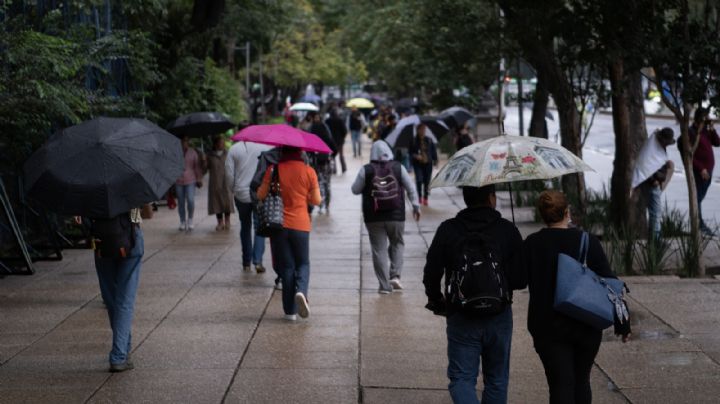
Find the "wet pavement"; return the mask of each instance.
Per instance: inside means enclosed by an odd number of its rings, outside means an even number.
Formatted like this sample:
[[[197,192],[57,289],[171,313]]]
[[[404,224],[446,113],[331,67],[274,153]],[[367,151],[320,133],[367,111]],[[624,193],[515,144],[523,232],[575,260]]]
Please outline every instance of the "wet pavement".
[[[0,403],[108,403],[112,402],[273,403],[448,403],[444,321],[423,308],[426,303],[421,283],[425,252],[439,222],[454,215],[462,205],[462,198],[455,189],[434,191],[419,223],[407,221],[405,231],[406,251],[402,293],[378,295],[367,238],[360,212],[360,197],[352,195],[348,189],[363,160],[349,158],[349,172],[333,178],[333,199],[330,215],[314,215],[311,239],[310,319],[291,323],[283,320],[279,291],[273,289],[274,273],[243,272],[237,222],[230,231],[215,232],[215,218],[206,215],[206,193],[197,194],[196,228],[191,234],[177,231],[177,213],[162,207],[153,219],[144,224],[146,247],[133,329],[133,359],[137,369],[120,374],[107,373],[107,357],[111,336],[89,250],[67,250],[63,261],[38,263],[37,275],[0,278]],[[661,277],[629,277],[635,334],[631,343],[623,344],[607,334],[591,376],[595,403],[712,403],[720,396],[720,280]],[[527,291],[515,295],[509,403],[547,402],[547,390],[543,370],[526,329]],[[534,223],[519,223],[525,236],[539,228]],[[532,218],[531,212],[519,210],[517,218]],[[264,265],[272,267],[267,253]]]

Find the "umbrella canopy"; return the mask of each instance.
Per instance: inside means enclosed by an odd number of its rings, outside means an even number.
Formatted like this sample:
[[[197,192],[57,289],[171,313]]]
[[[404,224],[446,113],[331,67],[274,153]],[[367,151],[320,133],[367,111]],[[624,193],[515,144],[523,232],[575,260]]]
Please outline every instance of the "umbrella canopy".
[[[313,103],[317,103],[321,101],[321,97],[315,94],[306,94],[299,99],[300,102]]]
[[[479,187],[492,184],[517,181],[554,178],[567,174],[594,170],[568,150],[553,142],[543,138],[502,135],[468,146],[457,152],[437,174],[431,184],[431,188],[444,187],[471,186]]]
[[[331,153],[331,149],[316,135],[300,130],[284,124],[271,124],[267,125],[253,125],[244,129],[232,136],[232,141],[245,141],[275,146],[292,146],[310,152]]]
[[[146,203],[160,199],[182,174],[184,167],[184,158],[180,141],[174,136],[145,119],[115,118],[97,118],[57,132],[27,160],[24,166],[24,177],[29,196],[44,204],[47,208],[62,214],[85,216],[95,218],[110,218]]]
[[[446,124],[437,118],[424,116],[412,115],[399,120],[393,131],[389,134],[385,140],[393,147],[410,147],[416,135],[416,127],[421,123],[426,124],[426,136],[436,143],[440,137],[449,131],[449,129]]]
[[[449,108],[442,111],[438,116],[438,118],[442,119],[448,126],[453,127],[460,127],[466,122],[474,118],[475,117],[471,112],[466,109],[458,106],[454,106]]]
[[[181,116],[167,126],[167,130],[177,136],[183,137],[185,136],[194,137],[213,136],[224,132],[236,126],[223,114],[218,112],[197,112]]]
[[[300,102],[292,105],[290,108],[291,111],[312,111],[316,112],[319,111],[319,107],[311,103],[305,102]]]
[[[375,106],[373,102],[365,98],[352,98],[346,102],[346,106],[351,108],[368,109],[374,108]]]

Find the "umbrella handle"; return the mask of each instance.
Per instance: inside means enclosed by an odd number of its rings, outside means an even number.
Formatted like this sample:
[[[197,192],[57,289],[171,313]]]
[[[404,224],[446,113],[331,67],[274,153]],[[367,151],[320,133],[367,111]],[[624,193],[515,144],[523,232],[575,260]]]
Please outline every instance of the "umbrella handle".
[[[513,203],[513,198],[511,182],[508,182],[510,198],[511,206],[511,213],[513,224],[515,224],[514,210]]]

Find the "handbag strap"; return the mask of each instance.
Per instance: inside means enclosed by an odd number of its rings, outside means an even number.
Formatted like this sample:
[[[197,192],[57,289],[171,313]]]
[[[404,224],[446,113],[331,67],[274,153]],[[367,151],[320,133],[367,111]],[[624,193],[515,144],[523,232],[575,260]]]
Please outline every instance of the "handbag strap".
[[[274,195],[278,195],[280,194],[279,171],[279,164],[277,164],[272,166],[272,172],[270,184],[270,192]]]
[[[583,231],[582,235],[581,236],[580,248],[579,252],[578,259],[583,265],[583,266],[587,266],[587,255],[589,247],[589,236],[587,232]]]

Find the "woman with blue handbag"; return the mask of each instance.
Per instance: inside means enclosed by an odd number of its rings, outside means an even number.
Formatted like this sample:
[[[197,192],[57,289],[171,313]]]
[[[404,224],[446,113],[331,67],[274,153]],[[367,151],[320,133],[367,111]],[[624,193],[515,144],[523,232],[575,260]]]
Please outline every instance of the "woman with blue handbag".
[[[590,235],[585,257],[577,252],[582,250],[583,231],[571,227],[570,209],[565,196],[562,192],[550,190],[542,192],[538,200],[539,212],[547,227],[527,237],[523,245],[523,257],[528,276],[529,294],[528,329],[533,338],[534,347],[543,364],[550,392],[550,403],[590,403],[592,399],[590,384],[590,373],[601,342],[602,330],[554,309],[559,255],[563,254],[585,262],[595,275],[605,278],[615,278],[602,247],[598,239]],[[626,310],[615,322],[615,334],[621,336],[624,343],[631,334]]]

